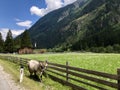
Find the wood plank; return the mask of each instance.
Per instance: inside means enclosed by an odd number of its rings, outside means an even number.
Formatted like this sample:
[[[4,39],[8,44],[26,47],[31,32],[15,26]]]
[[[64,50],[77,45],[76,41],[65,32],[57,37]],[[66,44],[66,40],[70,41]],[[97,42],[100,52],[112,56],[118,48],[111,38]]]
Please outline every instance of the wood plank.
[[[85,84],[98,89],[103,90],[108,90],[106,89],[95,85],[85,82],[84,82],[80,80],[70,77],[67,78],[73,80],[74,80],[74,81]],[[58,75],[63,77],[66,78],[66,76],[64,75],[51,70],[49,70],[47,69],[48,72],[51,72]]]
[[[51,66],[49,66],[47,67],[58,71],[59,71],[63,73],[63,72],[66,73],[66,70],[64,69],[59,68]]]
[[[101,72],[90,70],[79,68],[70,66],[60,65],[62,64],[49,63],[50,65],[57,66],[63,68],[70,68],[68,69],[73,70],[85,73],[92,74],[94,75],[103,77],[116,80],[118,79],[118,76],[113,74],[109,74],[107,73]]]
[[[50,74],[48,74],[49,77],[55,81],[62,83],[64,85],[65,85],[69,86],[73,88],[73,90],[88,90],[84,88],[73,84],[64,80],[61,79]]]
[[[71,77],[68,77],[68,78],[77,82],[85,84],[98,89],[101,90],[107,90],[107,89],[97,86],[93,84],[82,81]]]
[[[76,73],[71,71],[68,71],[69,74],[82,78],[92,81],[98,83],[108,86],[113,88],[117,88],[117,84],[112,82],[107,81],[96,78],[89,76],[81,74]]]
[[[74,76],[75,76],[86,79],[91,81],[105,85],[110,87],[117,88],[117,84],[112,82],[107,81],[99,79],[89,76],[77,73],[76,72],[68,71],[68,74],[70,74]],[[58,71],[63,72],[64,72],[65,74],[66,70],[55,67],[50,66],[48,67]]]
[[[57,72],[47,69],[46,71],[51,72],[58,75],[63,77],[66,78],[66,76]]]
[[[92,74],[94,75],[103,77],[111,79],[117,80],[118,76],[113,74],[109,74],[107,73],[101,72],[90,70],[79,68],[69,66],[67,67],[71,70],[73,70],[85,73]]]
[[[117,71],[117,73],[119,77],[118,76],[118,81],[117,82],[118,86],[117,90],[120,90],[120,68],[118,68]]]

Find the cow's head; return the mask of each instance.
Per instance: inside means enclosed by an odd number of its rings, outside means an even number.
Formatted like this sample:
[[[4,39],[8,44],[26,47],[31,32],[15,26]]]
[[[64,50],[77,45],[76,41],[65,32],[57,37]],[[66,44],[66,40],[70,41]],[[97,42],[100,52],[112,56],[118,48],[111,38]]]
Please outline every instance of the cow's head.
[[[39,68],[40,68],[43,73],[44,71],[48,65],[47,61],[43,61],[45,62],[39,62]]]

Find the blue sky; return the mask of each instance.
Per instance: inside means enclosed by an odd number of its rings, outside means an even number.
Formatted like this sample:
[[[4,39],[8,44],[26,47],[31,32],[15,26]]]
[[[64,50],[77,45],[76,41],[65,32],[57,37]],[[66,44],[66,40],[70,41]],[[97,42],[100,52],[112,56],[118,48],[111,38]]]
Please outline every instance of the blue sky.
[[[0,0],[0,31],[2,34],[4,39],[6,36],[6,32],[10,29],[12,31],[13,35],[14,36],[18,35],[24,31],[25,29],[29,29],[35,22],[46,14],[56,9],[60,8],[69,4],[77,0]]]

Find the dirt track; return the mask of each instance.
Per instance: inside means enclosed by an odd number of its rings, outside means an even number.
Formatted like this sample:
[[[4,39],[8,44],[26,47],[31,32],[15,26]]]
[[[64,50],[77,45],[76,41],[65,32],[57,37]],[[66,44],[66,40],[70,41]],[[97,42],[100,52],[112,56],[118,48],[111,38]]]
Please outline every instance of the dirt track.
[[[3,67],[1,65],[0,68],[0,90],[27,90],[22,87],[19,86],[21,85],[17,85],[14,81],[13,79],[12,81],[12,77],[4,71]]]

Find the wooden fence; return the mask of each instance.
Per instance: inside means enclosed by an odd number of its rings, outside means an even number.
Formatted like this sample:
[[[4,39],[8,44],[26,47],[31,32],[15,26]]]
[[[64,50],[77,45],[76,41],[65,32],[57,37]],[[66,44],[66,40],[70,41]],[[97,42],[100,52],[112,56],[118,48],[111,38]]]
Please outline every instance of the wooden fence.
[[[89,89],[90,90],[94,89],[103,90],[112,90],[110,89],[115,90],[120,90],[120,69],[117,69],[117,75],[113,74],[109,74],[107,73],[101,72],[90,70],[80,68],[69,66],[69,64],[70,63],[66,62],[66,65],[56,64],[57,63],[48,62],[48,66],[46,72],[47,70],[46,74],[51,78],[56,81],[61,83],[65,85],[67,85],[73,88],[73,90],[85,90]],[[17,58],[19,57],[4,56],[0,56],[1,59],[4,59],[9,60],[15,63],[20,64],[26,65],[27,61],[31,59]]]

